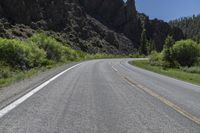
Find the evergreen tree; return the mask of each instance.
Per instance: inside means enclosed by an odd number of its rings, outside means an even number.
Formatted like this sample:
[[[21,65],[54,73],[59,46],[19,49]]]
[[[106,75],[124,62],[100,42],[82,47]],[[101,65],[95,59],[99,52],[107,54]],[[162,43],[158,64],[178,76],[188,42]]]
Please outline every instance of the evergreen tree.
[[[151,54],[151,52],[156,50],[155,43],[155,41],[154,40],[150,40],[149,42],[149,46],[147,47],[149,47],[148,54]]]
[[[141,43],[139,51],[141,55],[142,54],[147,55],[148,53],[148,42],[146,34],[146,30],[143,30],[142,35],[141,33],[141,38],[140,43]]]
[[[165,41],[163,52],[163,60],[165,61],[165,65],[171,67],[173,67],[175,65],[174,62],[173,53],[173,49],[172,48],[175,43],[175,42],[172,36],[168,36]]]
[[[167,36],[166,40],[165,41],[164,48],[167,48],[165,49],[170,48],[175,44],[175,41],[172,36]]]

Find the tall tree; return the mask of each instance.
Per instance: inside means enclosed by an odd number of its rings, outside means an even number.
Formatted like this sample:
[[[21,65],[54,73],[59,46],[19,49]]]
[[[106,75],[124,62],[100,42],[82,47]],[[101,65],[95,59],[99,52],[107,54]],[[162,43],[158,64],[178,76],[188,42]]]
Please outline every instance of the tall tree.
[[[141,55],[142,54],[147,55],[148,53],[148,43],[149,45],[146,34],[146,30],[144,29],[141,35],[141,38],[140,43],[141,43],[139,51]]]
[[[163,52],[163,58],[167,65],[168,66],[172,67],[176,64],[174,64],[173,52],[172,48],[175,43],[175,42],[172,36],[168,36],[165,41]]]
[[[154,40],[150,40],[149,42],[148,49],[148,54],[152,53],[151,52],[156,50],[155,43],[155,41]]]

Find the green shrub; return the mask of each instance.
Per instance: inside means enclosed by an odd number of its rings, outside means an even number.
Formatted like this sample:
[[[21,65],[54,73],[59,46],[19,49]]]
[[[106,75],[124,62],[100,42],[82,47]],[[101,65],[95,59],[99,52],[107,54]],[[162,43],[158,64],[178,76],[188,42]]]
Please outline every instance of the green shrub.
[[[85,54],[83,52],[74,50],[68,47],[63,47],[63,55],[64,59],[70,61],[74,61],[78,60],[83,59],[85,58]]]
[[[29,43],[22,41],[14,39],[4,39],[0,38],[0,60],[4,61],[9,64],[13,67],[19,68],[22,69],[27,69],[39,66],[43,63],[42,62],[45,58],[45,52],[37,47],[37,45],[32,44],[34,43]]]
[[[0,61],[0,79],[4,79],[7,78],[11,76],[11,68],[9,67],[10,66],[5,63],[6,62]]]
[[[176,42],[174,46],[173,47],[173,55],[175,60],[182,66],[191,66],[196,63],[197,63],[199,55],[200,55],[200,48],[198,44],[192,40],[184,40]]]
[[[200,57],[198,57],[197,62],[196,61],[195,66],[199,66],[200,68]]]
[[[48,64],[46,63],[47,61],[46,56],[47,56],[44,50],[39,48],[37,45],[32,42],[26,41],[27,45],[29,46],[31,50],[30,51],[30,57],[32,58],[29,58],[30,62],[33,68],[34,67],[38,67]]]
[[[195,66],[193,67],[181,67],[180,69],[186,72],[193,73],[200,73],[200,66]]]
[[[137,53],[135,54],[129,54],[128,57],[133,58],[145,58],[145,55],[144,55]]]
[[[46,51],[47,57],[48,59],[58,61],[62,60],[62,57],[64,52],[63,48],[64,46],[59,42],[54,39],[54,38],[46,36],[45,34],[41,33],[36,33],[38,34],[34,34],[29,40],[34,43],[38,45],[40,47],[38,48],[44,49],[45,53]]]
[[[150,55],[149,56],[149,62],[151,65],[162,66],[163,64],[163,60],[162,62],[163,57],[162,54],[155,51],[152,51]]]
[[[81,58],[84,58],[85,54],[84,53],[80,51],[76,51],[71,48],[65,46],[61,43],[57,41],[57,40],[42,33],[39,33],[35,34],[28,40],[36,44],[42,49],[44,49],[47,55],[47,57],[49,60],[53,60],[57,62],[58,61],[73,61],[77,60]]]

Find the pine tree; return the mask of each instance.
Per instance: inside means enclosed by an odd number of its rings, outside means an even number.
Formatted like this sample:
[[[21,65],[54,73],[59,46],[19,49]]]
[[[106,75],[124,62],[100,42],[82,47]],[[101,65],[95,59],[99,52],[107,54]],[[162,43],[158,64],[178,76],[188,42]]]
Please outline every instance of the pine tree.
[[[166,40],[165,41],[164,48],[171,48],[175,43],[175,41],[172,36],[167,36]]]
[[[146,34],[146,30],[143,30],[142,35],[141,33],[141,38],[140,43],[141,43],[139,51],[141,55],[142,54],[147,55],[148,53],[148,47],[147,49],[148,45],[148,42]]]
[[[167,66],[172,67],[175,65],[174,62],[173,53],[172,48],[175,43],[175,42],[172,36],[168,36],[165,41],[163,52],[163,58],[165,62],[167,65]]]
[[[151,52],[156,50],[155,44],[154,40],[150,40],[149,42],[148,49],[148,54],[151,54]]]

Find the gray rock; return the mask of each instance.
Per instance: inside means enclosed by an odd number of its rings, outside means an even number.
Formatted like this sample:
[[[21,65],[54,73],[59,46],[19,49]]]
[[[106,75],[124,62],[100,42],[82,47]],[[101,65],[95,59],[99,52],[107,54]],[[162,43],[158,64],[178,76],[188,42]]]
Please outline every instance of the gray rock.
[[[140,42],[141,33],[143,29],[140,18],[138,18],[134,0],[129,0],[125,3],[121,0],[0,0],[0,19],[5,18],[8,20],[9,25],[12,25],[12,28],[2,28],[2,27],[6,27],[7,23],[2,23],[1,30],[0,35],[1,37],[16,38],[26,38],[30,36],[35,32],[39,31],[43,31],[53,36],[64,43],[69,43],[73,48],[85,51],[90,53],[103,52],[114,54],[126,54],[133,53],[138,46],[139,48]],[[18,26],[22,24],[27,25],[26,29],[19,32],[18,28],[19,29],[24,29]],[[163,42],[160,40],[156,42]]]

